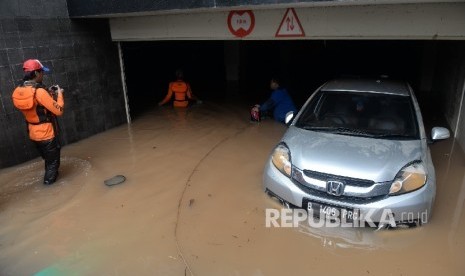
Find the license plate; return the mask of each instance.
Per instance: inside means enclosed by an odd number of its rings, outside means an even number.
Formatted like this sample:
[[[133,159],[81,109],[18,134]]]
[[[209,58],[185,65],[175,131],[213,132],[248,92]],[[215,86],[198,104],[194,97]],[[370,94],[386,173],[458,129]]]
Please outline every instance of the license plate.
[[[306,208],[309,213],[312,212],[314,217],[330,219],[331,220],[338,219],[342,222],[352,222],[359,219],[360,213],[360,209],[345,208],[308,200],[304,198],[302,207]]]

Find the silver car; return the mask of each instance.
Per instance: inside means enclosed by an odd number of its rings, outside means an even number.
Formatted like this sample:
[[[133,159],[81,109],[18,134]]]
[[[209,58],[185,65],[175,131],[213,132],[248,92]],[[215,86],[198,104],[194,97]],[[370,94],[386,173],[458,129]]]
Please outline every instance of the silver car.
[[[327,82],[315,91],[297,114],[288,113],[286,120],[289,126],[280,143],[274,148],[264,170],[263,181],[266,192],[286,203],[312,211],[312,214],[330,214],[352,221],[368,216],[377,227],[386,220],[385,214],[389,211],[390,215],[389,219],[395,221],[397,225],[416,225],[427,222],[431,215],[436,191],[435,173],[428,145],[432,141],[449,138],[450,134],[446,128],[433,127],[430,140],[426,135],[419,106],[411,87],[408,83],[381,78],[382,79],[339,79]]]

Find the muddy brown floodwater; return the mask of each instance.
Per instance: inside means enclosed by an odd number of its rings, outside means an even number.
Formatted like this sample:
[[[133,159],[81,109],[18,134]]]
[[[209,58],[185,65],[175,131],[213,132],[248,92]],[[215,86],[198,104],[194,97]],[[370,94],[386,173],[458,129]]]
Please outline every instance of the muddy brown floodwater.
[[[261,179],[266,158],[287,127],[269,120],[256,124],[248,122],[248,111],[238,105],[207,103],[184,111],[167,108],[157,109],[135,120],[131,126],[124,125],[63,148],[59,182],[51,186],[42,186],[43,162],[38,159],[0,171],[0,275],[335,275],[341,273],[345,275],[465,275],[464,253],[465,249],[465,157],[459,146],[452,139],[431,145],[438,182],[436,201],[432,219],[426,226],[412,229],[375,231],[371,229],[298,227],[294,228],[265,228],[265,208],[283,208],[263,192]],[[104,185],[104,180],[116,175],[124,175],[127,179],[123,184],[109,187]]]

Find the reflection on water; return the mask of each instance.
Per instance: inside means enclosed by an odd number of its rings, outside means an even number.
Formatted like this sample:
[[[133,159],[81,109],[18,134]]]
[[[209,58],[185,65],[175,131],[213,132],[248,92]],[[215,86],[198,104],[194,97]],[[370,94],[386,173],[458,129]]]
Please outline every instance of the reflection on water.
[[[416,243],[424,241],[425,237],[424,227],[416,227],[408,229],[404,228],[384,228],[380,229],[356,224],[351,224],[346,226],[335,223],[327,222],[324,219],[312,218],[303,215],[304,220],[298,222],[298,226],[293,229],[300,234],[306,235],[311,239],[318,240],[320,245],[324,250],[328,250],[338,255],[352,254],[356,251],[358,252],[378,250],[393,250],[411,246]],[[288,204],[279,200],[272,196],[271,198],[273,205],[268,207],[281,211],[289,211],[290,214],[295,211],[305,211],[303,210],[291,208]]]
[[[316,228],[303,224],[296,228],[265,228],[265,208],[283,208],[264,193],[261,184],[264,165],[271,150],[286,130],[285,126],[269,120],[258,123],[249,123],[248,109],[232,103],[219,105],[207,103],[187,110],[159,108],[134,121],[132,125],[116,128],[63,148],[59,181],[53,186],[42,186],[43,162],[39,159],[0,171],[0,275],[127,275],[334,275],[343,273],[347,275],[464,275],[465,225],[464,205],[465,195],[465,161],[463,152],[451,139],[431,146],[438,181],[436,202],[431,222],[422,227],[404,230],[376,231],[372,229]],[[124,175],[127,179],[123,184],[107,187],[103,181],[115,175]]]
[[[299,232],[310,236],[314,238],[320,239],[322,247],[338,249],[364,249],[371,250],[381,246],[379,240],[375,234],[376,234],[373,229],[361,228],[324,227],[312,227],[303,223],[299,226]]]
[[[298,228],[298,232],[320,240],[321,246],[328,250],[333,250],[343,255],[343,249],[364,250],[388,250],[399,249],[410,246],[418,242],[425,241],[425,232],[422,227],[406,229],[380,229],[365,227],[357,227],[353,228],[349,227],[333,227],[329,226],[317,227],[312,227],[305,223],[301,223]],[[395,239],[391,241],[390,237],[395,237]]]

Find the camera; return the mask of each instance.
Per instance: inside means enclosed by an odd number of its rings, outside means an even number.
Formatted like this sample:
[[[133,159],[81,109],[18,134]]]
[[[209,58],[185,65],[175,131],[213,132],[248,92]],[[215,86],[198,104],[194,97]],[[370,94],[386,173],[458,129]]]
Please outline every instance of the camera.
[[[58,85],[53,85],[48,88],[48,89],[49,94],[54,98],[52,99],[57,100],[58,94],[59,89],[60,89]]]

